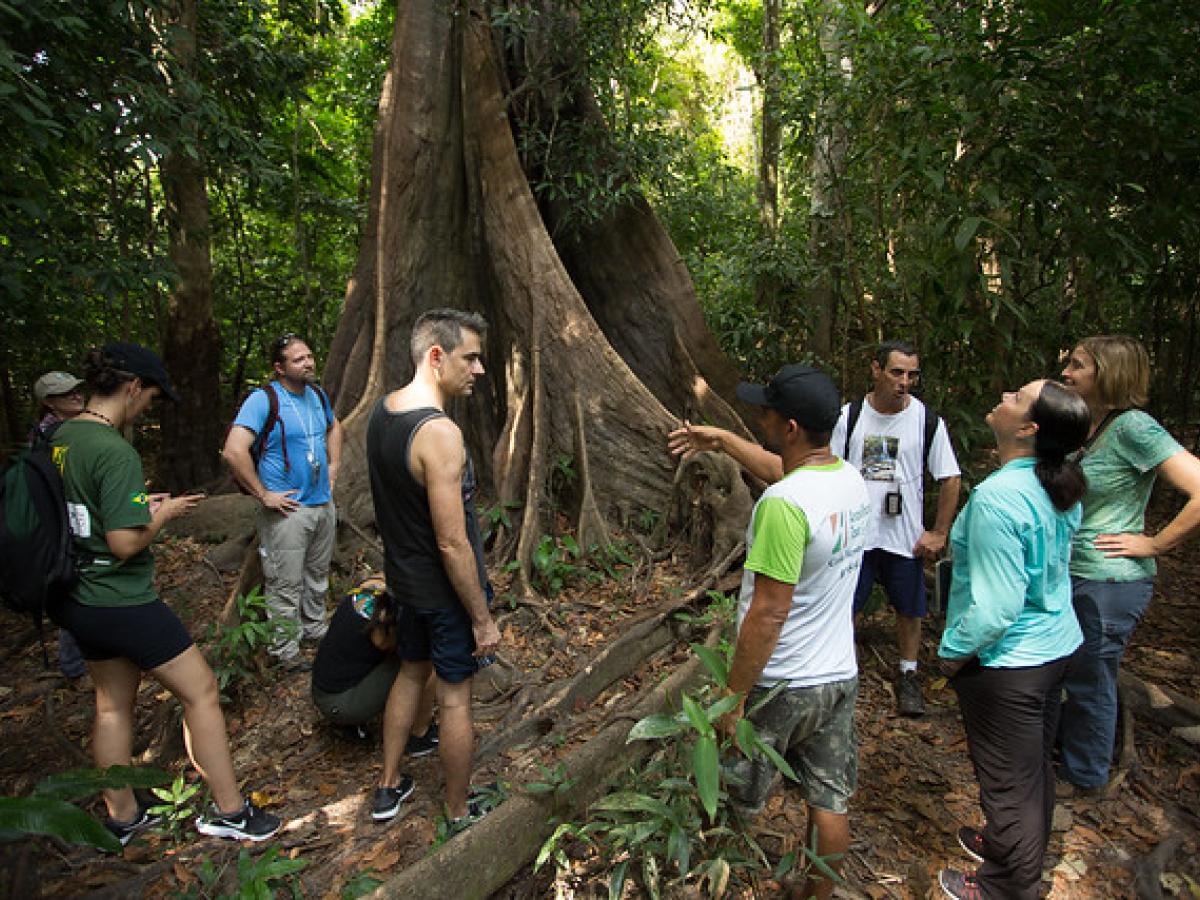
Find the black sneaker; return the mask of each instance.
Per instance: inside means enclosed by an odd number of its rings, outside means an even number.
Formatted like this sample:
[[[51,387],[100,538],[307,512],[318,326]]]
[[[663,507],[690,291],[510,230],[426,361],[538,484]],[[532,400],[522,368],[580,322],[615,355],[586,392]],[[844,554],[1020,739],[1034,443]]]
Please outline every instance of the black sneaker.
[[[489,814],[496,807],[495,787],[490,785],[488,790],[480,790],[472,788],[467,801],[467,815],[447,820],[446,836],[451,837],[466,829]]]
[[[132,838],[139,833],[160,824],[163,820],[162,815],[150,813],[148,807],[139,804],[138,811],[133,821],[128,823],[118,822],[107,816],[103,823],[104,827],[119,840],[122,846],[127,845]]]
[[[196,829],[203,835],[242,840],[262,841],[271,837],[280,829],[282,822],[280,818],[261,810],[246,798],[242,809],[237,813],[225,815],[214,806],[210,808],[208,814],[198,817],[195,821]]]
[[[431,721],[426,733],[422,736],[410,735],[406,743],[405,754],[411,757],[420,757],[430,754],[438,748],[439,742],[438,730],[436,721]]]
[[[413,793],[415,786],[413,779],[407,775],[403,775],[397,787],[381,787],[374,790],[372,805],[372,818],[378,822],[388,821],[396,816],[403,801]]]
[[[964,826],[958,829],[957,836],[958,842],[964,851],[975,861],[979,863],[984,863],[983,848],[983,836],[977,829]]]
[[[925,705],[919,678],[916,671],[902,673],[896,682],[895,686],[897,705],[897,709],[900,715],[910,717],[919,717],[925,713]]]
[[[951,869],[942,869],[939,873],[939,884],[945,895],[953,900],[983,900],[983,894],[974,873],[969,873]]]

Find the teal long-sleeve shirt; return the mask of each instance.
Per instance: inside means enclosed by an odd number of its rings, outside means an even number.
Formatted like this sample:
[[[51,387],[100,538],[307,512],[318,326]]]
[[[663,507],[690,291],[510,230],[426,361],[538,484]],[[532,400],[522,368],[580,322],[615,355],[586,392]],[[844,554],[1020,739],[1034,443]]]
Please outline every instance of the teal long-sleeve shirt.
[[[952,660],[977,656],[983,666],[1005,668],[1039,665],[1071,654],[1082,642],[1082,634],[1072,606],[1069,567],[1071,540],[1082,518],[1079,503],[1064,513],[1056,509],[1035,475],[1033,457],[1014,459],[983,481],[974,491],[952,528],[953,576],[945,629],[938,655]]]

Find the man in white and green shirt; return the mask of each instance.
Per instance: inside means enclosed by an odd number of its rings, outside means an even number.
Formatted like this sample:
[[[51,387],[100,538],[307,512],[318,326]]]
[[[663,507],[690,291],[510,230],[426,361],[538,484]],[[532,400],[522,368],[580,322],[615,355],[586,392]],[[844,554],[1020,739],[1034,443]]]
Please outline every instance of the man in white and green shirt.
[[[840,400],[836,387],[826,375],[808,366],[786,365],[765,387],[742,383],[737,390],[740,400],[763,407],[764,448],[782,458],[784,477],[769,487],[756,505],[747,534],[747,557],[739,607],[737,643],[728,688],[747,698],[720,723],[730,733],[758,696],[782,682],[787,688],[749,715],[761,736],[783,754],[796,773],[817,835],[819,855],[844,854],[850,841],[846,811],[857,780],[857,748],[852,714],[858,685],[852,622],[853,597],[869,529],[870,503],[861,474],[830,452],[830,435],[839,415]],[[760,755],[734,764],[731,792],[737,803],[751,812],[762,808],[777,773],[767,758]],[[833,883],[812,876],[802,896],[828,897]]]

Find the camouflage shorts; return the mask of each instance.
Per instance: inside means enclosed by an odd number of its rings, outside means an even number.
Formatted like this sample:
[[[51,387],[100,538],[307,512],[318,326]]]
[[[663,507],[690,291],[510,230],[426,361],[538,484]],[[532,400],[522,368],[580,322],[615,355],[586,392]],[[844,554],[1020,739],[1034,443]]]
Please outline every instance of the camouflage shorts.
[[[749,716],[763,741],[774,747],[792,767],[798,777],[801,793],[811,806],[839,814],[847,813],[849,799],[857,786],[857,745],[854,716],[858,682],[856,678],[811,687],[782,690],[765,705]],[[726,763],[726,774],[730,776],[730,795],[736,805],[751,814],[760,813],[780,773],[764,754],[758,753],[751,760],[741,757]],[[746,706],[749,710],[769,691],[756,687],[749,695]]]

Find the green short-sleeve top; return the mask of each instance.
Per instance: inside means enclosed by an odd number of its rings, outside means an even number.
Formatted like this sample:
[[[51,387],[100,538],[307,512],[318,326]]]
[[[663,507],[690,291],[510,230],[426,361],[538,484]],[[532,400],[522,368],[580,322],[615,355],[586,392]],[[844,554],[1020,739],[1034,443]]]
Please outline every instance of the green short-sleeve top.
[[[148,526],[151,520],[141,461],[136,451],[113,427],[97,422],[75,419],[63,423],[52,437],[53,457],[63,477],[70,524],[81,559],[80,580],[72,596],[81,604],[102,607],[125,607],[146,604],[156,599],[153,581],[154,559],[148,548],[122,561],[109,550],[105,535],[109,531]]]
[[[1100,534],[1142,533],[1145,527],[1144,515],[1155,480],[1157,467],[1184,448],[1151,416],[1140,410],[1130,410],[1116,416],[1078,459],[1089,482],[1084,498],[1082,523],[1074,538],[1070,571],[1073,576],[1092,580],[1124,582],[1153,578],[1157,571],[1154,558],[1106,557],[1093,543]]]

